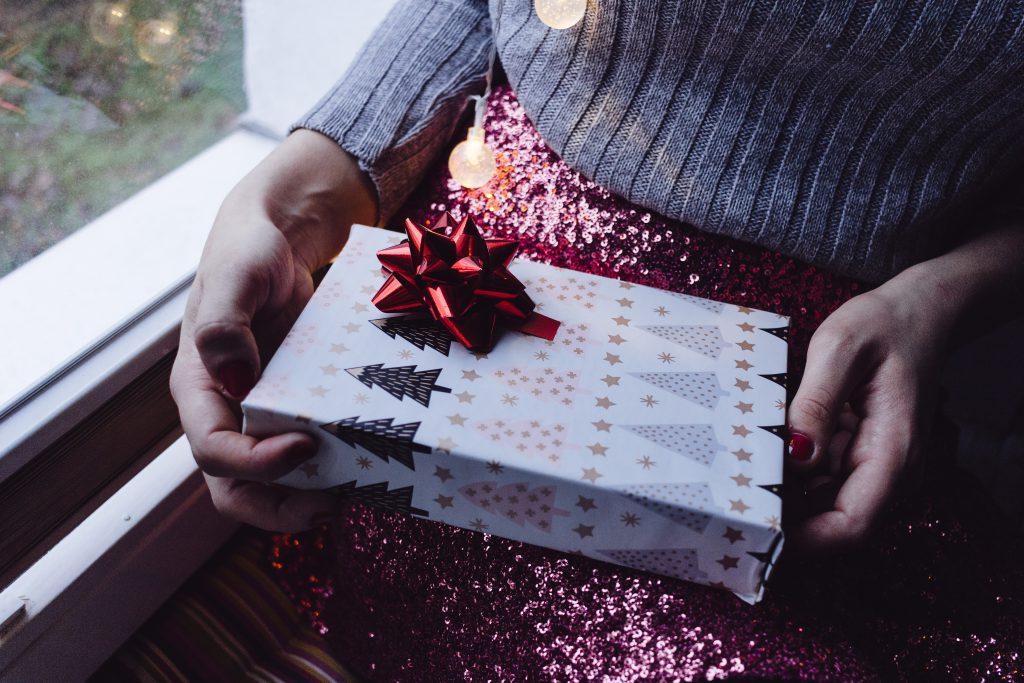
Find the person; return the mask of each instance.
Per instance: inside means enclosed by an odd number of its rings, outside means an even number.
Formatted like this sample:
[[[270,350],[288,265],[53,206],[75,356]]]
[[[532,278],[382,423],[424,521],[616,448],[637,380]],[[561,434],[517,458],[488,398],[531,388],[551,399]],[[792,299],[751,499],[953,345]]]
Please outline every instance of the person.
[[[808,491],[828,491],[823,503],[786,527],[787,543],[819,554],[864,545],[921,459],[935,402],[938,371],[952,343],[1023,310],[1024,229],[1016,196],[1024,136],[1024,1],[989,3],[980,0],[784,3],[670,0],[629,4],[592,0],[580,25],[560,32],[542,25],[528,0],[400,0],[348,72],[272,154],[238,184],[224,201],[204,250],[187,309],[171,383],[184,427],[219,511],[270,531],[300,531],[351,513],[326,493],[288,490],[267,483],[293,469],[316,451],[311,437],[295,433],[258,440],[241,434],[237,406],[313,291],[313,275],[343,247],[350,225],[387,223],[443,155],[471,95],[482,91],[490,47],[495,46],[511,88],[505,92],[579,183],[591,182],[621,201],[738,253],[735,239],[780,264],[807,263],[804,273],[833,272],[836,294],[826,310],[802,311],[810,340],[795,340],[804,375],[789,405],[787,465]],[[661,268],[668,286],[687,291],[678,260]],[[549,213],[520,235],[540,245],[537,226]],[[580,254],[597,248],[577,240]],[[547,240],[558,225],[542,229]]]

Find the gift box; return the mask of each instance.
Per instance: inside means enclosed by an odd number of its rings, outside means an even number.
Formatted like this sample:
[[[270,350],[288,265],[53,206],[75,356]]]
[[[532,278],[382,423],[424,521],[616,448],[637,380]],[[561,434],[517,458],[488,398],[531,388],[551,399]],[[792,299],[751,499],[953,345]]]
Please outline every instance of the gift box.
[[[299,429],[313,435],[320,445],[317,455],[278,481],[288,486],[331,490],[344,497],[436,521],[668,576],[729,589],[750,602],[757,601],[781,547],[781,493],[788,319],[780,315],[519,260],[509,266],[541,313],[562,323],[551,340],[510,329],[500,333],[493,350],[471,352],[445,327],[424,313],[382,313],[371,301],[386,279],[376,252],[400,243],[402,234],[358,226],[243,405],[245,432],[260,437]]]

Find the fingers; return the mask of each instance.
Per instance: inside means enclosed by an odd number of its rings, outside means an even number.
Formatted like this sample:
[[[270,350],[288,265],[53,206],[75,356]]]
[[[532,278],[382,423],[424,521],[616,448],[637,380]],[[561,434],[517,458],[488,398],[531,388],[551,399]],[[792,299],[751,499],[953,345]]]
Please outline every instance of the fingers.
[[[281,477],[315,454],[317,447],[315,439],[308,434],[296,432],[279,435],[260,440],[239,433],[240,425],[232,406],[211,383],[195,353],[181,349],[172,377],[172,389],[179,408],[182,424],[188,437],[197,462],[206,473],[220,477],[230,477],[248,480],[268,481]]]
[[[814,470],[825,456],[836,425],[851,394],[864,373],[864,348],[843,327],[825,324],[817,332],[810,343],[803,380],[789,408],[789,422],[790,440],[788,445],[787,460],[790,465],[801,471]]]
[[[332,520],[339,512],[340,502],[334,495],[321,491],[304,491],[239,480],[213,477],[207,475],[206,480],[215,506],[221,514],[237,521],[270,531],[283,532],[298,532]]]
[[[254,385],[260,369],[259,349],[252,328],[252,318],[265,296],[260,291],[260,284],[257,278],[230,274],[227,269],[217,269],[204,277],[195,295],[197,299],[192,332],[199,355],[207,371],[225,394],[237,400],[242,400]]]

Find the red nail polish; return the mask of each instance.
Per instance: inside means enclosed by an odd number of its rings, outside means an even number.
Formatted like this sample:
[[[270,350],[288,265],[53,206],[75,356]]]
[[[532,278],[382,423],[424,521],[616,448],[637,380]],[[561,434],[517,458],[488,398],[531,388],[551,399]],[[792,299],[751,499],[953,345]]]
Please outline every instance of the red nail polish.
[[[793,432],[790,437],[789,444],[789,451],[790,457],[794,460],[802,462],[806,462],[812,457],[814,450],[814,445],[810,438],[798,432]]]
[[[253,387],[255,378],[251,367],[244,361],[236,360],[225,364],[218,370],[218,377],[225,390],[234,398],[243,398]]]

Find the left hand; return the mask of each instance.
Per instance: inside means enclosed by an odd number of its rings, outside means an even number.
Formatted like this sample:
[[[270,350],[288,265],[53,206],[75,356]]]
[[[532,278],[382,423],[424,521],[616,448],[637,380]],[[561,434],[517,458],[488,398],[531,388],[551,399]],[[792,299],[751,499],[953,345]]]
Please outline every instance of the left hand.
[[[787,530],[788,540],[808,550],[841,550],[863,541],[874,527],[899,486],[921,457],[921,442],[934,405],[938,370],[951,324],[950,311],[934,282],[916,272],[908,271],[876,289],[849,300],[824,321],[810,342],[804,378],[789,409],[790,442],[787,457],[789,468],[806,477],[808,488],[806,517]]]

